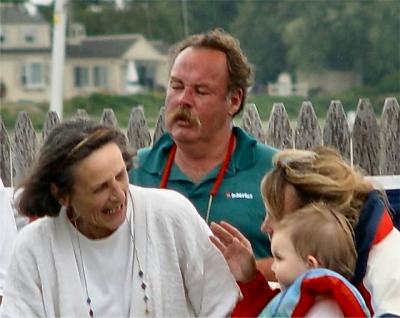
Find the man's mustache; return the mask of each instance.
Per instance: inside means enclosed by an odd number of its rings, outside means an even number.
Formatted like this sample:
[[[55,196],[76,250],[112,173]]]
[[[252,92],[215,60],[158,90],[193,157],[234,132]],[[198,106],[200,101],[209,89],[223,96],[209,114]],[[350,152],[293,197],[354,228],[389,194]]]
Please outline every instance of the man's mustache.
[[[177,107],[177,108],[170,112],[167,116],[167,121],[172,122],[178,121],[180,120],[188,122],[192,126],[200,128],[201,126],[201,122],[198,116],[197,116],[191,112],[188,108],[184,107]]]

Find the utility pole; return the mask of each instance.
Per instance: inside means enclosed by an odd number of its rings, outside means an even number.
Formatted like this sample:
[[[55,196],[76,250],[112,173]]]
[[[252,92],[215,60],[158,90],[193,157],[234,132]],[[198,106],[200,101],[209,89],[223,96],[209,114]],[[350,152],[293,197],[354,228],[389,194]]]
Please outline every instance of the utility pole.
[[[61,120],[63,116],[63,86],[64,72],[65,50],[66,25],[67,17],[67,5],[69,0],[55,0],[54,14],[53,19],[53,32],[52,51],[51,84],[51,99],[50,110],[56,112]]]
[[[183,20],[184,32],[184,37],[187,37],[189,35],[188,18],[187,1],[188,0],[181,0],[182,16]]]

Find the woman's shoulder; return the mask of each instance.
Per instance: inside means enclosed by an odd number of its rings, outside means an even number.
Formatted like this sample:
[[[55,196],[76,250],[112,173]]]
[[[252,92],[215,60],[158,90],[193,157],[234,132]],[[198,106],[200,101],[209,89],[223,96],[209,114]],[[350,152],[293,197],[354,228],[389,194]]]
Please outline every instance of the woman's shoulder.
[[[152,214],[159,219],[161,218],[175,220],[181,224],[189,222],[197,223],[202,222],[202,219],[191,202],[185,196],[174,190],[155,188],[147,188],[134,185],[131,185],[130,188],[135,206],[139,206],[146,207],[146,213],[149,218]]]
[[[150,188],[133,185],[130,185],[130,189],[133,196],[134,196],[134,200],[142,200],[146,202],[150,203],[154,206],[163,207],[165,208],[171,206],[179,207],[179,206],[183,207],[192,206],[191,202],[184,196],[178,192],[170,189]]]
[[[174,211],[182,212],[180,210],[186,210],[191,211],[195,209],[191,202],[183,195],[175,190],[155,188],[150,188],[133,185],[130,185],[130,189],[133,197],[134,202],[138,204],[143,204],[147,206],[151,206],[154,210],[164,210],[168,213],[174,213]]]
[[[16,248],[24,246],[37,246],[43,242],[47,240],[48,237],[54,230],[55,217],[44,217],[36,220],[23,227],[18,234],[16,240],[15,245],[16,243]]]

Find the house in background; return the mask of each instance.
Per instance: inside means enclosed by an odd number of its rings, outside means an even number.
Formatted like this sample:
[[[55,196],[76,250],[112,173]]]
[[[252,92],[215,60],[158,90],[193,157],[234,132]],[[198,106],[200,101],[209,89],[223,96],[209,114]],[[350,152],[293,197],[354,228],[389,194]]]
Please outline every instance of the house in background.
[[[37,15],[33,16],[28,14],[24,7],[4,3],[0,5],[0,81],[2,88],[2,99],[11,101],[22,100],[47,100],[50,93],[49,85],[49,81],[51,53],[51,26],[43,19]]]
[[[100,92],[115,94],[127,94],[149,89],[165,89],[167,81],[167,55],[159,49],[160,44],[153,44],[140,34],[136,34],[101,36],[86,36],[83,26],[79,24],[72,24],[68,30],[65,59],[64,74],[60,74],[64,79],[64,98],[68,98]],[[0,85],[3,89],[2,100],[13,101],[27,100],[34,101],[49,101],[51,88],[51,28],[50,24],[38,15],[31,16],[24,7],[11,4],[0,4]]]
[[[147,40],[140,34],[113,35],[101,36],[86,36],[82,25],[74,24],[67,40],[64,84],[65,90],[65,98],[97,92],[104,92],[118,94],[133,93],[141,89],[165,89],[167,80],[167,55],[161,53]]]
[[[314,72],[307,72],[299,70],[296,71],[296,82],[293,83],[290,73],[279,73],[278,80],[274,83],[268,83],[267,90],[268,95],[273,96],[298,96],[307,97],[310,95],[333,95],[362,84],[361,76],[357,72],[322,69]]]
[[[293,83],[291,77],[289,73],[284,72],[279,74],[277,82],[273,83],[268,83],[267,87],[267,91],[268,95],[273,96],[297,96],[308,97],[308,82]]]
[[[354,71],[341,71],[329,69],[324,69],[317,72],[306,72],[301,70],[297,70],[296,74],[296,78],[298,82],[303,83],[307,83],[308,85],[309,92],[315,95],[320,95],[329,94],[333,95],[341,92],[356,86],[362,85],[362,80],[360,74]]]

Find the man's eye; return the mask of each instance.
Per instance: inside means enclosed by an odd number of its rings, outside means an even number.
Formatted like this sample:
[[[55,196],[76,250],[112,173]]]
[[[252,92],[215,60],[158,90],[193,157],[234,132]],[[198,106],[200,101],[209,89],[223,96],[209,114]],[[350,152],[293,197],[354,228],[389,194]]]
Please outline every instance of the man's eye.
[[[207,95],[208,94],[208,90],[202,88],[198,88],[197,91],[198,94],[201,95]]]
[[[183,85],[179,83],[171,83],[170,86],[171,88],[176,90],[181,89],[183,89]]]

